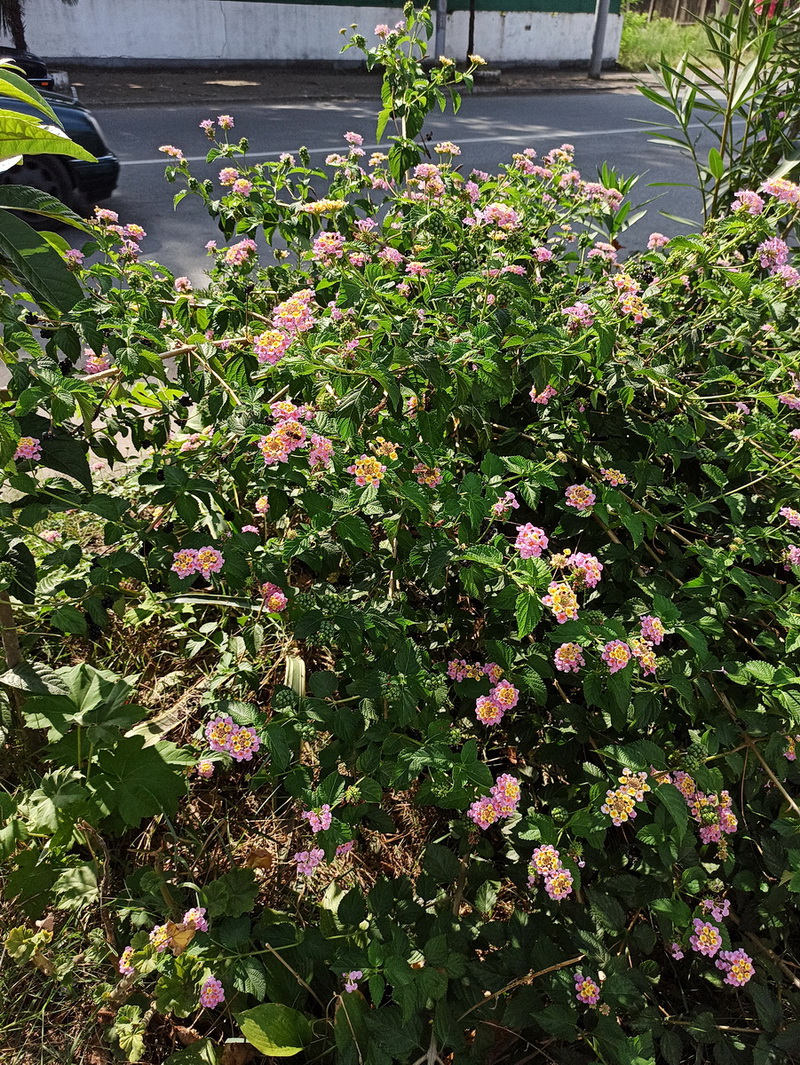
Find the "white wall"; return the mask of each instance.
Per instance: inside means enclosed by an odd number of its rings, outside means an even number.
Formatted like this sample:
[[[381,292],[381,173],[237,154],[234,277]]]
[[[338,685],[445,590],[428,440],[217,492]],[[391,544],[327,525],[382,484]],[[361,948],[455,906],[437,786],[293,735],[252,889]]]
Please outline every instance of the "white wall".
[[[338,30],[355,22],[369,39],[376,23],[394,24],[401,16],[400,8],[327,6],[308,4],[252,3],[235,0],[81,0],[73,7],[54,0],[26,0],[25,11],[29,50],[49,58],[96,59],[260,60],[265,61],[358,59],[354,50],[339,57],[344,40]],[[555,63],[589,58],[594,15],[511,12],[484,12],[477,14],[475,36],[477,50],[492,63]],[[448,18],[448,53],[461,57],[466,50],[468,13],[456,12]],[[621,30],[620,16],[610,16],[606,44],[606,59],[616,58]]]

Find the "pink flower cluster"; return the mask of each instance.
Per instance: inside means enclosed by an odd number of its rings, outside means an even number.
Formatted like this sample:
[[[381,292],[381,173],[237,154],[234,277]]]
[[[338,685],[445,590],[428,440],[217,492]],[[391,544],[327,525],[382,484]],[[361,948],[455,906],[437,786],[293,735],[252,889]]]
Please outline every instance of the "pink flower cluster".
[[[441,484],[443,479],[441,471],[438,467],[429,467],[422,463],[418,463],[413,467],[412,472],[416,477],[419,484],[424,486],[433,488]]]
[[[26,437],[19,438],[13,458],[16,460],[25,460],[36,461],[40,460],[42,456],[40,438]]]
[[[510,491],[506,491],[492,506],[491,511],[494,518],[502,520],[508,515],[511,510],[519,508],[519,503],[514,493]]]
[[[693,933],[690,938],[689,942],[693,950],[706,956],[713,957],[722,945],[722,938],[716,925],[696,917],[693,922]]]
[[[326,803],[319,808],[301,812],[301,817],[308,821],[312,832],[317,833],[328,829],[332,822],[332,815],[331,806]]]
[[[246,238],[231,246],[225,253],[225,261],[231,265],[238,266],[246,264],[257,251],[257,246],[254,240],[250,238]]]
[[[623,199],[623,195],[619,190],[608,188],[599,183],[591,182],[582,182],[580,186],[580,191],[582,195],[591,200],[601,203],[612,212],[617,211],[621,206]]]
[[[640,618],[641,635],[643,639],[656,646],[661,644],[666,633],[663,623],[658,616],[645,615]]]
[[[641,638],[634,637],[629,639],[629,648],[634,657],[638,662],[641,669],[644,675],[652,675],[656,673],[658,665],[658,659],[652,649],[652,645]]]
[[[293,857],[297,867],[297,875],[311,876],[323,861],[325,856],[323,848],[315,848],[309,851],[303,851],[295,853]]]
[[[311,445],[308,455],[308,464],[312,468],[319,466],[327,468],[331,465],[334,450],[332,441],[328,438],[314,432],[311,437]]]
[[[751,957],[741,949],[734,951],[721,951],[715,965],[721,971],[725,972],[725,983],[738,988],[748,983],[755,973],[753,962]]]
[[[287,334],[279,330],[272,329],[264,332],[254,338],[253,346],[258,362],[274,365],[281,360],[291,346],[292,338]]]
[[[602,659],[607,665],[611,674],[615,673],[627,666],[631,657],[631,649],[627,643],[618,639],[609,642],[605,644],[601,654]]]
[[[786,748],[783,753],[783,755],[788,761],[793,762],[796,760],[796,752],[797,744],[800,743],[800,735],[787,735],[785,738],[786,744]]]
[[[329,264],[343,257],[344,236],[337,232],[323,232],[314,240],[312,247],[312,257],[325,265]]]
[[[718,900],[709,898],[701,901],[700,907],[705,913],[710,915],[717,923],[721,923],[730,914],[730,901],[727,899]]]
[[[732,801],[728,792],[724,790],[719,793],[706,794],[698,790],[694,779],[687,773],[681,770],[677,770],[670,774],[661,774],[660,779],[666,782],[671,782],[681,793],[694,820],[700,824],[699,835],[704,845],[713,842],[717,843],[720,857],[724,859],[727,854],[727,843],[722,836],[735,833],[738,828],[738,821],[732,810]]]
[[[600,259],[606,262],[617,263],[617,252],[613,245],[603,242],[596,242],[592,249],[587,253],[587,259]]]
[[[517,526],[517,535],[514,546],[522,559],[539,558],[543,550],[548,547],[549,540],[543,529],[528,523],[524,525]]]
[[[532,402],[538,405],[547,405],[550,399],[554,397],[558,394],[555,388],[548,384],[541,392],[537,392],[535,386],[532,387],[529,394]]]
[[[617,470],[612,468],[604,468],[600,470],[601,475],[606,482],[615,487],[629,483],[628,482],[627,478],[624,474]]]
[[[170,945],[171,941],[171,936],[166,924],[156,925],[150,932],[148,938],[151,945],[157,953],[164,953]]]
[[[572,570],[578,584],[591,588],[596,587],[602,576],[603,566],[596,557],[590,554],[581,552],[573,552],[567,558],[564,565]]]
[[[589,977],[587,977],[580,973],[574,974],[575,990],[575,997],[580,1003],[592,1006],[596,1004],[600,997],[600,986]]]
[[[528,868],[528,886],[532,888],[536,886],[537,876],[542,878],[546,892],[550,898],[556,901],[561,901],[573,892],[573,877],[569,870],[563,867],[559,850],[549,844],[542,844],[534,850]]]
[[[276,584],[269,582],[264,582],[260,588],[260,593],[263,598],[264,607],[271,613],[275,613],[283,611],[287,605],[288,599],[282,590]]]
[[[601,811],[611,817],[613,824],[618,827],[628,821],[636,818],[637,812],[634,803],[644,801],[645,793],[651,790],[650,786],[647,782],[647,773],[643,772],[635,773],[627,769],[623,769],[622,775],[618,778],[619,788],[607,791],[605,803],[601,807]]]
[[[786,519],[790,526],[795,527],[800,527],[800,512],[790,507],[784,507],[779,510],[780,515]]]
[[[578,602],[574,590],[565,582],[552,581],[548,587],[548,594],[542,597],[542,603],[550,608],[559,624],[563,624],[570,620],[578,620]]]
[[[216,978],[212,976],[206,980],[201,989],[200,994],[200,1006],[211,1009],[225,1001],[225,996],[223,987],[220,981]]]
[[[206,726],[205,733],[209,746],[213,751],[229,753],[237,762],[252,760],[253,755],[259,751],[260,741],[254,728],[236,725],[228,714],[212,719]]]
[[[476,702],[475,711],[477,719],[486,725],[495,725],[501,721],[506,711],[517,705],[519,698],[519,691],[507,681],[502,680],[493,687],[488,696],[480,696]]]
[[[290,454],[302,446],[306,442],[307,432],[305,428],[299,421],[292,419],[281,419],[269,434],[260,438],[258,442],[258,447],[267,465],[283,462],[287,462]]]
[[[272,316],[272,328],[259,335],[254,342],[254,349],[259,362],[274,365],[283,358],[295,337],[300,334],[306,332],[314,326],[316,320],[313,313],[311,305],[314,295],[313,290],[305,289],[297,292],[274,308]]]
[[[764,202],[762,197],[753,191],[740,189],[736,193],[731,208],[734,212],[745,212],[755,216],[759,215],[763,212]]]
[[[208,579],[212,573],[218,573],[223,567],[224,559],[220,551],[210,546],[194,549],[187,548],[181,549],[174,553],[171,568],[182,580],[196,573]]]
[[[215,768],[213,762],[208,759],[201,759],[196,763],[195,770],[197,775],[207,780],[213,776]]]
[[[580,485],[576,484],[568,487],[565,491],[565,497],[567,505],[582,513],[590,511],[596,501],[596,496],[586,484]]]
[[[108,371],[111,367],[112,363],[108,355],[102,354],[98,355],[90,350],[85,351],[84,373],[91,375]]]
[[[360,487],[370,486],[378,487],[386,472],[387,467],[374,458],[363,453],[360,458],[354,461],[352,465],[346,468],[346,472],[354,476],[356,485]]]
[[[448,663],[447,673],[450,679],[460,682],[467,678],[478,680],[484,676],[488,676],[492,684],[496,684],[501,678],[503,674],[502,668],[495,663],[477,664],[469,664],[464,659],[452,660]]]
[[[785,179],[780,178],[765,182],[761,187],[761,191],[776,198],[777,200],[795,205],[800,204],[800,186]]]
[[[184,913],[182,920],[183,925],[193,924],[196,931],[203,932],[208,931],[208,923],[206,917],[206,908],[202,907],[192,907]]]
[[[517,809],[521,796],[520,784],[512,775],[504,774],[498,778],[489,795],[482,798],[472,803],[468,811],[469,818],[482,829],[486,829],[499,820],[510,817]]]
[[[719,794],[713,793],[708,795],[700,791],[696,791],[690,800],[686,800],[692,816],[700,825],[699,834],[701,841],[705,844],[713,842],[720,843],[723,834],[734,834],[738,828],[738,821],[732,810],[732,799],[727,791],[723,790]]]
[[[510,231],[517,228],[520,224],[520,217],[518,212],[512,208],[502,203],[496,202],[490,204],[481,211],[475,211],[475,217],[478,224],[493,224],[503,231]]]
[[[403,256],[398,250],[390,246],[388,246],[381,249],[378,253],[378,259],[387,264],[396,265],[402,264],[403,260]]]
[[[131,958],[134,952],[134,948],[128,944],[123,950],[118,960],[118,970],[121,975],[131,975],[135,972],[135,968],[131,963]]]
[[[585,661],[583,655],[583,649],[579,644],[571,643],[564,643],[554,652],[554,663],[556,668],[563,672],[571,672],[578,673],[581,667],[585,666]]]
[[[565,308],[561,311],[567,318],[566,326],[569,332],[573,333],[592,326],[594,321],[594,317],[591,307],[584,302],[578,301],[573,305]]]
[[[777,237],[771,237],[760,244],[756,250],[756,254],[759,259],[760,266],[773,272],[776,268],[784,265],[788,262],[789,252],[788,246],[784,241]]]

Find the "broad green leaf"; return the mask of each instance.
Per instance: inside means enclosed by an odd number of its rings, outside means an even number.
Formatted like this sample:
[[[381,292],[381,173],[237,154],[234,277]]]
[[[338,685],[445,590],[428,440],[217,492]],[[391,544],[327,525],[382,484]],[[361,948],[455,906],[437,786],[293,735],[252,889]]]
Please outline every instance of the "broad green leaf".
[[[79,216],[59,200],[40,190],[22,185],[11,184],[0,186],[0,208],[27,212],[50,218],[88,232],[89,228]]]
[[[83,296],[81,286],[69,270],[64,260],[50,245],[46,240],[22,219],[5,210],[0,218],[0,252],[9,262],[12,270],[16,272],[20,280],[43,305],[52,306],[61,311],[69,311]]]
[[[204,886],[200,892],[201,902],[207,909],[210,918],[223,916],[238,917],[252,910],[258,890],[258,886],[253,869],[234,869]]]
[[[0,675],[0,685],[26,693],[44,695],[68,695],[68,689],[61,676],[47,666],[40,663],[29,663],[23,662]]]
[[[678,789],[673,784],[663,783],[654,788],[654,794],[657,800],[665,806],[676,826],[678,842],[682,841],[688,826],[689,815],[685,800]]]
[[[53,891],[59,900],[57,904],[59,908],[69,910],[77,910],[94,903],[98,898],[98,885],[97,870],[94,862],[84,862],[64,871],[53,884]]]
[[[17,156],[41,154],[62,155],[90,162],[97,162],[94,156],[69,138],[62,132],[56,132],[54,128],[42,126],[38,119],[11,112],[3,116],[0,122],[0,159],[6,159]]]
[[[542,615],[542,605],[539,597],[524,591],[517,594],[515,610],[518,629],[517,636],[521,639],[532,632]]]
[[[278,1003],[266,1003],[235,1015],[242,1033],[250,1044],[266,1055],[274,1057],[289,1057],[299,1053],[310,1043],[312,1036],[310,1024],[304,1015],[297,1010]]]
[[[220,1051],[209,1038],[204,1038],[171,1055],[164,1060],[164,1065],[218,1065],[220,1058]]]
[[[357,1056],[356,1060],[366,1060],[369,1036],[365,1018],[371,1009],[360,990],[343,994],[336,1004],[334,1021],[336,1045],[344,1061],[347,1054],[355,1052]]]
[[[163,814],[170,816],[177,808],[178,800],[186,791],[186,777],[184,772],[168,760],[168,752],[173,745],[163,742],[145,748],[145,740],[142,736],[121,737],[115,748],[102,750],[98,757],[98,770],[90,780],[97,800],[106,814],[117,814],[125,824],[134,827],[147,817]]]
[[[57,125],[62,125],[52,108],[35,88],[28,81],[13,70],[3,60],[0,64],[0,98],[6,98],[15,99],[38,110]]]
[[[28,829],[34,834],[53,835],[63,826],[71,826],[87,807],[88,793],[82,782],[83,778],[77,771],[64,767],[44,775],[38,788],[31,792],[20,808],[21,815],[26,818]]]
[[[708,168],[715,179],[720,180],[724,173],[724,163],[718,150],[712,147],[709,151],[708,158]]]
[[[29,604],[34,603],[37,578],[36,562],[28,546],[21,540],[13,540],[10,545],[3,559],[14,567],[14,574],[8,587],[9,595],[22,603]]]
[[[70,634],[83,635],[87,630],[87,622],[86,615],[74,607],[68,604],[60,604],[50,615],[49,621],[53,627],[63,632]]]
[[[368,552],[373,548],[373,542],[369,527],[361,518],[353,515],[348,515],[336,521],[335,528],[337,536],[346,542],[354,545],[363,551]]]

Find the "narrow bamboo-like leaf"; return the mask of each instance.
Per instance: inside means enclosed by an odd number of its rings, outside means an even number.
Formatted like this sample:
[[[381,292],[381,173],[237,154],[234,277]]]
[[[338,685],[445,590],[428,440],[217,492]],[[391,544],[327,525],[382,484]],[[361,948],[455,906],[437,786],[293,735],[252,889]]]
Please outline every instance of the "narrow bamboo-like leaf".
[[[306,670],[305,661],[297,655],[290,655],[286,657],[284,685],[304,697],[306,693]]]

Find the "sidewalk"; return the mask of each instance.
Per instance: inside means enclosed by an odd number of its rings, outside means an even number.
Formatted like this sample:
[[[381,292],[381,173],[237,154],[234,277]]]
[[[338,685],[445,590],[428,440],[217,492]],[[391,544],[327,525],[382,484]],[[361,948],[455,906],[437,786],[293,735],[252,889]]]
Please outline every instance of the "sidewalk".
[[[380,76],[357,70],[335,69],[312,63],[279,65],[249,64],[214,67],[206,64],[193,67],[82,67],[77,64],[63,64],[83,104],[92,107],[106,107],[148,105],[227,105],[245,102],[281,102],[307,99],[318,100],[379,99]],[[476,80],[474,93],[484,95],[515,95],[592,92],[635,93],[639,83],[649,84],[652,80],[648,73],[634,74],[622,71],[604,71],[601,81],[589,80],[584,69],[549,69],[528,67],[504,69],[500,73],[488,71]]]

